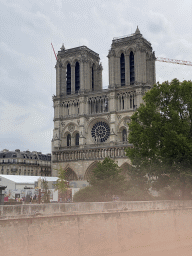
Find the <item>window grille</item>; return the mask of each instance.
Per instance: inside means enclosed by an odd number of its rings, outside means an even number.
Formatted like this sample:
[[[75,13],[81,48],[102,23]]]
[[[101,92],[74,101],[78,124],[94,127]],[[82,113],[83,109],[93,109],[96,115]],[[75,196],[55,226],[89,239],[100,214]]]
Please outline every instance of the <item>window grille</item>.
[[[75,93],[79,93],[78,92],[80,88],[80,69],[79,62],[76,62],[75,69]]]
[[[123,142],[127,141],[127,133],[126,129],[123,129],[122,134],[122,140]]]
[[[71,135],[69,133],[67,136],[67,145],[68,147],[71,146]]]
[[[66,73],[66,79],[67,91],[67,95],[71,94],[71,67],[69,63],[68,62]]]
[[[79,133],[77,133],[75,137],[75,145],[78,146],[79,144]]]
[[[134,67],[134,55],[132,51],[130,53],[130,83],[131,85],[134,84],[135,80]]]
[[[124,86],[125,84],[125,58],[123,53],[122,52],[120,59],[120,66],[121,80],[121,86]]]

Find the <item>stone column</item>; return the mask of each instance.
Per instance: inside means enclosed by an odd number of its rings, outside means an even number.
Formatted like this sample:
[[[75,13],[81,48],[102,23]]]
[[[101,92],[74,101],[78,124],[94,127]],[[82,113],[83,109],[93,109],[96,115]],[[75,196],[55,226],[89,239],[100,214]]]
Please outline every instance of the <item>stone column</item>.
[[[109,74],[109,87],[113,87],[112,88],[115,86],[116,82],[116,57],[115,52],[114,50],[110,50],[109,55],[108,53],[108,58]]]
[[[95,79],[97,83],[96,86],[96,90],[102,90],[102,72],[103,68],[101,64],[100,63],[97,69],[97,78]]]
[[[85,89],[87,90],[91,90],[91,82],[90,84],[92,72],[91,71],[91,66],[90,61],[87,61],[86,64],[86,84]]]
[[[111,92],[109,96],[109,101],[108,102],[109,106],[108,107],[110,112],[116,111],[116,106],[115,102],[116,104],[115,97],[115,92]]]
[[[84,101],[84,105],[85,103],[84,108],[85,114],[89,114],[90,112],[90,105],[88,101],[88,96]]]
[[[55,67],[56,69],[56,96],[59,96],[60,94],[60,65],[58,61]]]
[[[80,90],[82,90],[83,92],[84,88],[84,62],[83,59],[80,63]]]
[[[142,49],[138,49],[140,50],[137,50],[134,56],[134,60],[135,74],[135,81],[141,83],[146,83],[146,54]]]
[[[85,113],[85,104],[84,106],[85,100],[83,96],[79,98],[79,112],[81,115]]]
[[[90,74],[89,61],[87,57],[82,60],[83,68],[83,75],[81,72],[81,76],[84,76],[83,77],[83,86],[81,86],[81,90],[89,90],[90,88],[89,80],[90,78]],[[80,81],[81,79],[81,78],[80,76]]]
[[[60,68],[60,79],[61,77],[60,86],[60,93],[62,94],[66,94],[66,70],[63,66],[63,64]]]
[[[115,71],[116,75],[116,83],[119,87],[121,85],[120,72],[120,57],[116,57],[115,59],[116,61],[115,60],[116,63],[116,67],[115,69],[116,73]]]

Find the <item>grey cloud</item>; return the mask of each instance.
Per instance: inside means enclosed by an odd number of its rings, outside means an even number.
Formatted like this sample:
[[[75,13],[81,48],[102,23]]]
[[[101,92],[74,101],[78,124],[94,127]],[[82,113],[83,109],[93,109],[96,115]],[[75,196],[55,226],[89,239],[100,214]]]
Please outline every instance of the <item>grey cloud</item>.
[[[55,93],[55,58],[50,45],[52,41],[57,53],[63,42],[67,48],[78,46],[80,44],[85,44],[99,54],[104,67],[103,74],[103,86],[108,86],[108,61],[107,56],[113,37],[127,35],[134,32],[137,25],[145,38],[151,42],[157,56],[162,56],[174,58],[192,59],[192,53],[191,49],[192,39],[190,32],[192,22],[188,12],[187,20],[180,13],[180,6],[186,11],[192,1],[186,1],[173,5],[166,1],[143,1],[113,0],[99,1],[76,0],[64,1],[60,0],[47,2],[43,0],[22,1],[8,1],[0,0],[1,4],[0,14],[3,22],[0,48],[3,61],[0,63],[1,103],[1,117],[9,115],[9,119],[5,119],[8,132],[1,122],[0,145],[2,149],[6,147],[10,149],[20,148],[22,151],[27,149],[50,152],[51,148],[51,132],[53,125],[53,112],[51,96]],[[172,65],[174,64],[156,63],[157,80],[170,80],[175,77],[182,79],[191,77],[191,67]],[[37,114],[39,119],[34,120]],[[175,17],[172,12],[177,13]],[[17,110],[13,111],[14,106]]]
[[[29,119],[30,113],[25,113],[27,114],[20,115],[15,118],[15,120],[14,120],[16,125],[19,125],[25,122],[25,121],[28,117]]]

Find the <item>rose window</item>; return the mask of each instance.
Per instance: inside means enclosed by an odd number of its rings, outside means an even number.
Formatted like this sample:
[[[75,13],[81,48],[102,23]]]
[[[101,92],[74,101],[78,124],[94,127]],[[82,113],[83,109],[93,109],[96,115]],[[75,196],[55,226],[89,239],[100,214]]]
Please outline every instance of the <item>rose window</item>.
[[[110,134],[110,129],[108,124],[104,122],[100,121],[102,122],[98,122],[92,127],[91,134],[92,136],[96,142],[105,142],[108,138]]]

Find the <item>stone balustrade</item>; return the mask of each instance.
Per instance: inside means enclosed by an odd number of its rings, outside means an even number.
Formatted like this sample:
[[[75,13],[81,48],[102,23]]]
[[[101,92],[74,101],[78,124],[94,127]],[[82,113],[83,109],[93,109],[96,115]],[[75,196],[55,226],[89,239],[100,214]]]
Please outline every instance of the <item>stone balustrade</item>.
[[[117,158],[127,158],[125,150],[127,148],[126,145],[122,145],[124,146],[111,147],[107,148],[93,148],[85,149],[69,148],[63,151],[62,152],[58,151],[53,152],[53,162],[65,162],[83,160],[98,160],[106,158],[104,157]]]

